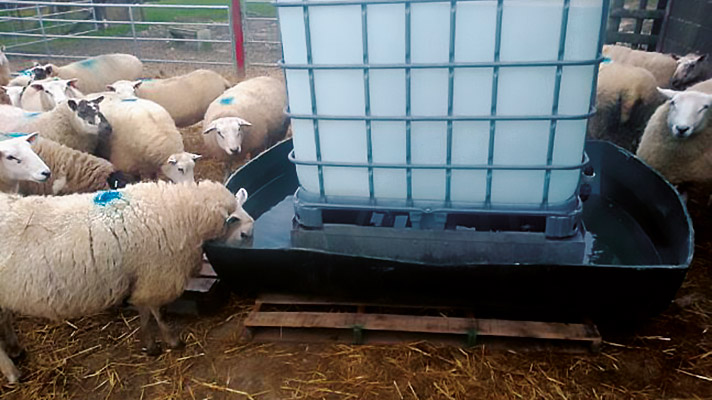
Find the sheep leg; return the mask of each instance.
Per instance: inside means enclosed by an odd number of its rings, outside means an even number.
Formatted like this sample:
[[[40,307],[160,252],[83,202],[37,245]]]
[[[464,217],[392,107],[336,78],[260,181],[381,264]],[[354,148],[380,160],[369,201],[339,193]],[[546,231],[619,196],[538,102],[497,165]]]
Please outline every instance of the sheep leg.
[[[0,371],[6,378],[10,384],[15,384],[19,379],[21,375],[20,371],[16,367],[11,359],[6,352],[6,347],[13,347],[16,349],[20,349],[18,356],[22,352],[17,342],[17,338],[12,327],[11,315],[7,312],[0,309]]]
[[[11,385],[17,383],[21,375],[20,371],[16,367],[13,362],[0,345],[0,371],[6,378]]]
[[[150,325],[151,323],[151,311],[149,307],[138,307],[140,317],[141,331],[141,337],[142,351],[151,356],[158,356],[161,352],[160,346],[156,343],[153,332]]]
[[[11,358],[16,360],[20,358],[24,355],[24,350],[20,345],[15,331],[13,325],[13,320],[12,315],[10,312],[0,309],[0,343],[8,356]]]
[[[154,317],[160,329],[164,341],[170,349],[177,349],[183,347],[184,343],[165,322],[162,318],[161,313],[159,307],[150,307],[150,310]]]

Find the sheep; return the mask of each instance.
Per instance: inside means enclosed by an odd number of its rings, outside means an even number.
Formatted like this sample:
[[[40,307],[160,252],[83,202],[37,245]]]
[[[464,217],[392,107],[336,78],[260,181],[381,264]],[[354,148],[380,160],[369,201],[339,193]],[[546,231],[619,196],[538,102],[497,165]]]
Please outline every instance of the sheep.
[[[677,67],[671,79],[671,87],[676,90],[683,90],[692,85],[706,80],[712,78],[712,66],[707,60],[707,54],[701,55],[690,53],[683,57],[677,58]]]
[[[283,83],[276,79],[268,77],[256,77],[242,82],[225,92],[211,103],[207,110],[203,124],[203,137],[206,149],[211,155],[219,159],[246,159],[248,155],[254,156],[278,141],[284,137],[289,121],[284,111],[286,107],[286,91]]]
[[[58,103],[69,98],[80,98],[84,95],[76,89],[77,79],[65,80],[54,78],[44,80],[34,81],[22,91],[20,101],[20,107],[28,111],[48,111],[54,108]]]
[[[8,95],[8,91],[4,86],[0,86],[0,104],[12,105],[12,100],[9,94]]]
[[[9,81],[8,86],[16,86],[25,87],[29,85],[32,81],[41,80],[45,79],[50,78],[51,68],[50,66],[43,66],[36,62],[34,62],[33,67],[19,72],[19,76],[16,77]]]
[[[0,192],[7,193],[17,193],[21,181],[45,182],[51,177],[51,171],[45,163],[31,148],[31,144],[37,140],[38,134],[35,132],[29,135],[23,134],[0,134]]]
[[[164,176],[174,183],[194,182],[194,173],[195,161],[201,158],[201,155],[194,154],[187,152],[182,152],[180,153],[172,154],[161,167],[161,171]]]
[[[110,84],[119,80],[136,80],[141,74],[143,69],[143,65],[139,59],[132,55],[116,53],[118,54],[107,54],[94,57],[72,63],[61,67],[58,67],[52,64],[48,64],[52,76],[57,76],[63,79],[69,79],[76,78],[79,80],[77,84],[77,89],[83,93],[93,93],[105,90],[106,85]]]
[[[98,104],[104,98],[100,97],[92,101],[69,99],[61,103],[53,110],[41,113],[37,112],[27,112],[16,107],[5,105],[0,105],[0,131],[30,132],[39,131],[41,136],[55,141],[66,146],[89,153],[93,153],[100,138],[111,134],[111,127],[105,121],[100,112]]]
[[[181,135],[167,111],[157,104],[148,100],[132,98],[134,99],[111,99],[102,103],[102,111],[112,128],[112,134],[108,137],[108,141],[97,148],[97,155],[108,159],[118,169],[134,176],[156,178],[161,171],[161,167],[172,154],[184,152],[184,148]]]
[[[33,143],[32,148],[49,166],[53,173],[51,178],[43,183],[27,182],[21,182],[19,192],[24,195],[63,195],[75,193],[84,193],[124,187],[128,179],[108,161],[65,146],[48,139],[40,138]]]
[[[660,90],[669,100],[658,108],[647,125],[637,152],[639,157],[661,173],[672,183],[678,185],[685,183],[704,183],[712,180],[712,159],[709,154],[712,142],[712,80],[708,80],[681,92],[663,89]]]
[[[165,343],[169,348],[179,348],[182,342],[161,317],[160,308],[178,298],[182,293],[190,277],[198,272],[201,265],[203,242],[214,239],[242,241],[252,235],[253,219],[241,208],[248,194],[243,188],[234,195],[218,182],[205,181],[177,185],[164,182],[147,182],[131,185],[121,190],[63,196],[28,196],[4,195],[0,196],[0,263],[0,308],[5,311],[5,322],[7,326],[10,312],[55,320],[79,317],[92,314],[127,301],[139,310],[142,348],[149,354],[156,355],[161,350],[148,328],[152,314],[160,329]],[[0,346],[0,369],[10,383],[16,383],[21,374]]]
[[[153,79],[133,82],[125,81],[120,81],[108,86],[109,90],[115,90],[123,85],[120,95],[135,95],[141,98],[152,100],[166,109],[174,120],[177,127],[185,127],[201,121],[210,103],[230,87],[229,82],[219,74],[213,71],[202,69],[198,69],[187,74],[166,79]]]
[[[662,88],[666,88],[670,87],[670,81],[677,67],[677,62],[673,55],[654,52],[648,52],[639,50],[635,50],[619,45],[605,45],[603,48],[603,55],[611,59],[613,62],[626,64],[644,68],[651,72],[655,77],[657,85]]]
[[[635,150],[648,120],[657,107],[664,101],[664,96],[657,91],[655,78],[648,70],[638,67],[614,62],[601,65],[598,79],[596,105],[597,111],[590,119],[587,131],[589,138],[608,140],[631,151]]]
[[[0,48],[0,86],[8,85],[9,81],[10,83],[11,75],[10,65],[9,61],[4,53],[5,51],[5,45]]]

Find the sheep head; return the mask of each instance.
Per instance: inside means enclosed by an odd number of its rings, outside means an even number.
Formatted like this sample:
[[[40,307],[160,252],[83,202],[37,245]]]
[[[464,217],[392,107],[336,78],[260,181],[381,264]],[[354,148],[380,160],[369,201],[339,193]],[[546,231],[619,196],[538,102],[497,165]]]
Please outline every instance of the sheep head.
[[[707,127],[710,119],[710,108],[712,105],[712,95],[695,91],[686,91],[680,92],[672,90],[658,88],[659,91],[669,99],[669,108],[667,120],[668,126],[673,137],[680,139],[688,138],[695,133],[701,131]]]
[[[211,122],[206,128],[203,133],[206,134],[214,134],[218,145],[229,155],[231,156],[240,154],[242,149],[242,143],[244,136],[246,133],[246,128],[251,126],[251,123],[239,117],[226,117],[224,118],[219,118]]]

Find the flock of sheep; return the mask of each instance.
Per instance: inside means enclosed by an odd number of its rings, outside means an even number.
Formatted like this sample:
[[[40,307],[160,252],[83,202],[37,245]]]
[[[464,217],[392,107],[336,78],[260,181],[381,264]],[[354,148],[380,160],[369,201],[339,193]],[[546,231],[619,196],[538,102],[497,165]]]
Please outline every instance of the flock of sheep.
[[[138,80],[144,70],[140,60],[128,54],[107,54],[62,66],[37,64],[13,77],[7,57],[0,51],[0,209],[0,363],[0,370],[12,384],[21,376],[12,359],[22,353],[12,326],[11,311],[55,320],[85,315],[128,301],[140,310],[143,346],[150,354],[160,351],[148,326],[153,316],[168,347],[179,347],[180,341],[161,318],[159,307],[177,299],[200,264],[203,241],[218,238],[238,240],[251,236],[253,219],[241,208],[248,194],[242,189],[234,196],[222,184],[206,181],[195,183],[193,169],[199,155],[186,153],[179,128],[203,121],[203,139],[209,156],[224,160],[240,160],[256,155],[285,136],[289,122],[284,112],[287,101],[283,82],[267,77],[252,78],[232,87],[221,75],[204,69],[162,80]],[[712,162],[712,110],[712,73],[704,56],[692,54],[684,57],[638,51],[619,46],[605,46],[604,53],[609,60],[600,67],[596,114],[589,123],[588,136],[611,140],[635,152],[675,184],[709,181]]]
[[[670,54],[640,51],[617,45],[606,45],[602,51],[607,60],[601,65],[598,79],[597,114],[591,118],[588,128],[588,137],[608,140],[636,153],[642,159],[665,176],[672,184],[705,184],[712,181],[712,113],[712,66],[705,55],[689,54],[683,57]]]
[[[149,325],[154,318],[168,347],[175,348],[182,343],[161,318],[160,307],[177,299],[201,264],[203,241],[217,238],[238,241],[251,236],[253,220],[241,207],[248,195],[243,188],[234,196],[221,183],[206,181],[195,183],[193,169],[199,155],[185,152],[182,135],[177,128],[203,121],[205,147],[211,157],[238,161],[263,150],[284,137],[289,123],[285,113],[286,95],[283,83],[270,77],[252,78],[232,87],[220,74],[201,69],[181,76],[157,80],[138,80],[144,70],[140,60],[128,54],[108,54],[61,66],[39,64],[13,75],[7,57],[0,51],[0,209],[0,355],[0,371],[13,384],[21,376],[12,359],[23,353],[12,325],[11,311],[55,320],[87,315],[127,301],[140,311],[143,348],[150,353],[160,352]]]

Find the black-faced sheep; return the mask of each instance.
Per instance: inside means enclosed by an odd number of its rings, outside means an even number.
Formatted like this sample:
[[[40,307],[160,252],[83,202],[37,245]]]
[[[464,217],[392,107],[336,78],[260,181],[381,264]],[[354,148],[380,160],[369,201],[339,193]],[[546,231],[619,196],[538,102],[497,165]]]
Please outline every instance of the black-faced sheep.
[[[596,139],[608,140],[631,151],[635,151],[646,124],[650,117],[656,109],[664,100],[664,96],[658,92],[654,76],[648,70],[638,67],[614,62],[601,65],[598,80],[596,104],[597,113],[590,119],[587,132],[589,137]]]
[[[660,90],[670,99],[658,108],[651,118],[646,128],[637,152],[638,156],[661,173],[673,184],[694,183],[709,183],[712,179],[712,112],[712,79],[690,87],[687,91]]]
[[[676,90],[683,90],[692,85],[712,78],[712,65],[707,60],[707,54],[701,55],[690,53],[683,57],[677,58],[677,68],[672,76],[671,83],[672,88]]]
[[[53,109],[57,104],[70,98],[80,98],[84,95],[76,89],[77,79],[66,80],[54,78],[50,78],[45,80],[33,81],[21,92],[20,103],[20,107],[28,111],[48,111]]]
[[[152,79],[133,82],[125,81],[120,81],[108,86],[109,90],[115,90],[123,98],[135,96],[153,101],[165,108],[174,120],[177,127],[189,126],[202,120],[208,107],[212,101],[223,93],[230,85],[228,81],[219,74],[213,71],[202,69],[198,69],[187,74],[165,79]]]
[[[31,148],[31,143],[35,142],[39,136],[36,132],[28,135],[22,134],[0,134],[0,192],[7,193],[18,193],[20,181],[25,181],[44,182],[49,179],[51,175],[51,171],[45,163]]]
[[[605,45],[603,48],[603,55],[611,59],[615,63],[620,63],[645,68],[655,76],[657,87],[666,88],[670,87],[670,81],[677,67],[677,62],[672,54],[665,54],[631,49],[620,45]]]
[[[126,301],[138,308],[141,318],[143,348],[152,355],[160,351],[147,325],[152,315],[157,321],[165,343],[173,349],[181,344],[180,339],[161,318],[160,307],[173,301],[181,295],[190,277],[199,271],[202,259],[202,243],[219,237],[238,241],[251,236],[253,220],[241,207],[248,194],[242,189],[235,196],[219,183],[204,181],[177,185],[163,182],[138,183],[121,190],[63,196],[32,196],[0,195],[0,250],[0,307],[6,311],[55,320],[78,317],[92,314]],[[17,382],[20,373],[0,347],[0,368],[10,382]]]
[[[143,65],[139,59],[132,55],[116,53],[118,54],[107,54],[94,57],[79,61],[60,67],[50,64],[52,76],[57,76],[63,79],[78,79],[77,88],[83,93],[88,94],[104,91],[107,85],[120,80],[134,80],[140,77],[143,69]]]
[[[288,126],[288,119],[284,111],[287,103],[286,92],[284,83],[271,77],[256,77],[242,82],[226,91],[211,103],[206,113],[203,123],[203,137],[206,148],[211,156],[221,159],[230,159],[239,160],[244,159],[248,156],[255,156],[284,137]]]
[[[102,125],[103,117],[100,112],[98,103],[103,99],[99,98],[92,101],[70,99],[61,103],[51,111],[43,112],[27,112],[16,107],[5,105],[0,105],[0,131],[11,132],[31,132],[38,131],[41,136],[75,149],[89,153],[94,153],[100,135],[110,135],[110,125]]]
[[[112,133],[108,138],[107,143],[98,149],[98,155],[108,159],[117,169],[142,178],[155,178],[161,173],[161,168],[171,155],[185,151],[181,135],[167,111],[157,104],[148,100],[134,98],[122,100],[110,97],[102,103],[102,112],[107,119],[112,129]]]
[[[108,161],[90,154],[67,147],[48,139],[41,138],[32,143],[32,148],[49,167],[52,172],[52,178],[42,183],[30,182],[21,182],[19,193],[26,195],[64,195],[76,193],[82,193],[121,188],[127,184],[127,178]]]

